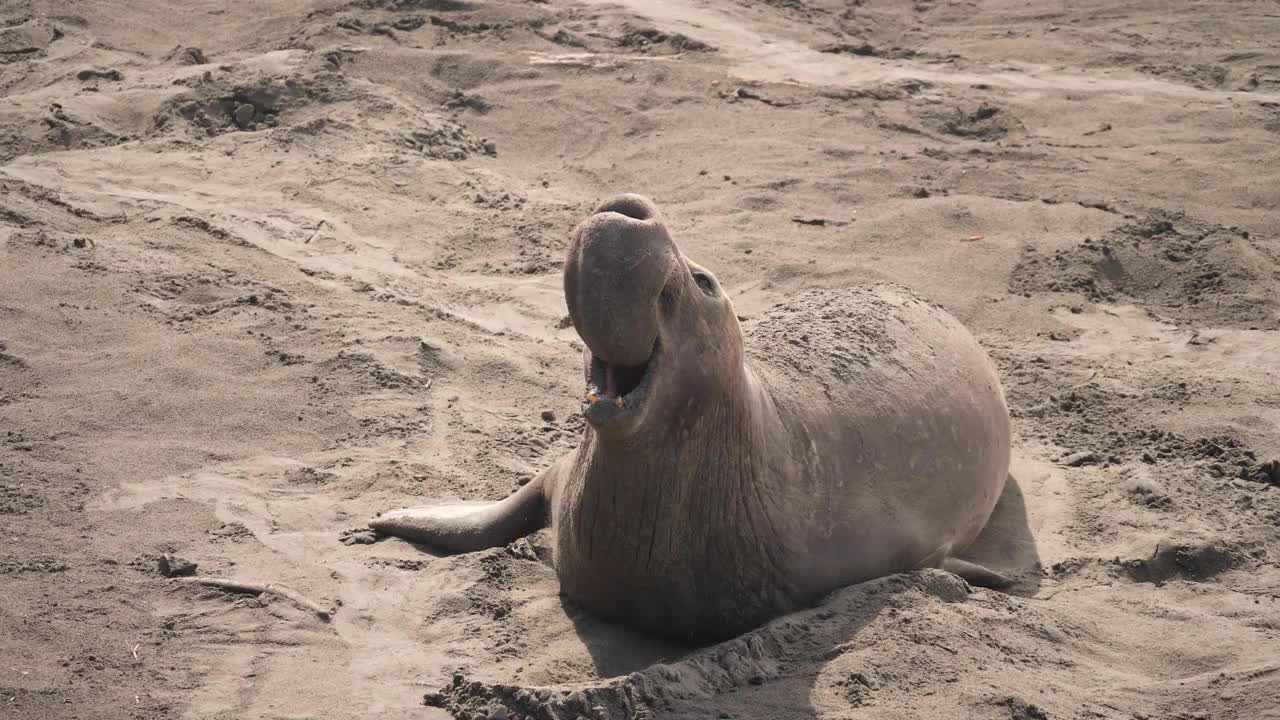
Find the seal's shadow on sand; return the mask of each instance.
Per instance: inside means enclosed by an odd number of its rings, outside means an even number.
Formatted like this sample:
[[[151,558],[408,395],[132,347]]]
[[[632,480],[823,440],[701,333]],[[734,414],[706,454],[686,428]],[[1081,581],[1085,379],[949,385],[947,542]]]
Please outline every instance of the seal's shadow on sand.
[[[1022,485],[1014,475],[1010,474],[992,515],[979,537],[962,555],[962,559],[977,563],[1002,573],[1015,580],[1015,584],[1003,592],[1028,597],[1038,594],[1041,582],[1041,564],[1038,546],[1030,528],[1026,501]]]

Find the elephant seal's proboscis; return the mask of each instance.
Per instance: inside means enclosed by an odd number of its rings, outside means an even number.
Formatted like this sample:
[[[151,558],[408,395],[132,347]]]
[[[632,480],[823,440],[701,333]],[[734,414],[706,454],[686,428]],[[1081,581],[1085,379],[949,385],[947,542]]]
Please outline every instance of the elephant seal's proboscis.
[[[979,536],[1003,489],[1010,461],[1010,420],[996,369],[970,333],[950,313],[892,284],[799,293],[760,316],[744,336],[732,303],[714,275],[681,253],[654,204],[638,195],[623,195],[605,203],[575,229],[563,274],[569,315],[585,346],[583,413],[589,424],[579,446],[513,495],[499,502],[412,508],[384,513],[370,522],[372,530],[458,553],[502,545],[549,524],[554,542],[553,563],[565,596],[599,617],[666,637],[697,642],[727,638],[815,602],[834,589],[892,573],[928,567],[950,570],[976,585],[999,587],[1009,582],[1003,575],[955,557]]]

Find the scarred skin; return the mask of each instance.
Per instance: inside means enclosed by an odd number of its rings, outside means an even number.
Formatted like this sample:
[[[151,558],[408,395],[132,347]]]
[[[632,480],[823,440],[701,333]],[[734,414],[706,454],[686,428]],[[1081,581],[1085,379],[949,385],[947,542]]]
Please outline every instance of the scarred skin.
[[[892,573],[939,566],[978,584],[999,587],[1009,582],[997,573],[956,558],[981,532],[1004,486],[1010,457],[1010,421],[996,370],[972,336],[951,315],[896,285],[802,293],[763,315],[745,339],[731,302],[710,273],[679,252],[655,206],[642,196],[625,195],[607,202],[575,229],[565,269],[566,302],[585,346],[585,375],[592,388],[583,404],[588,427],[580,445],[511,497],[496,503],[413,508],[385,513],[369,523],[374,530],[461,553],[501,545],[549,524],[555,541],[554,564],[564,594],[598,616],[655,634],[696,643],[724,639],[811,604],[833,589]]]

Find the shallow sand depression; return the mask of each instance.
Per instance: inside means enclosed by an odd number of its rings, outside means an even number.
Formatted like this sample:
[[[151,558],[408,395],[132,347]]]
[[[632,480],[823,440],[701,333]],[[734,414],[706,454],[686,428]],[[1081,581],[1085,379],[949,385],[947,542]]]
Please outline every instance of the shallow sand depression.
[[[12,2],[0,9],[0,539],[0,706],[13,718],[539,717],[772,718],[1280,718],[1280,140],[1280,17],[1263,2],[1161,8],[1137,3],[601,3],[408,0],[134,3]],[[940,570],[894,576],[837,591],[819,605],[710,648],[675,647],[596,620],[560,597],[544,533],[484,552],[447,556],[395,540],[343,543],[376,511],[417,503],[498,500],[575,446],[581,433],[582,348],[567,318],[560,273],[570,229],[603,198],[627,190],[655,198],[683,249],[717,274],[749,331],[754,318],[798,290],[895,280],[936,301],[969,326],[999,366],[1015,427],[1013,481],[972,555],[1020,577],[1008,593],[971,588]],[[166,552],[198,563],[199,576],[288,585],[335,612],[328,623],[285,599],[192,587],[162,578],[155,563]]]

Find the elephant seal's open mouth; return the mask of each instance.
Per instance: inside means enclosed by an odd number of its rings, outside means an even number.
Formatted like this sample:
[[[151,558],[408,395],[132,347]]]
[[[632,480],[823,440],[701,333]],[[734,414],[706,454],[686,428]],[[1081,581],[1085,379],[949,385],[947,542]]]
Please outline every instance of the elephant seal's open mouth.
[[[613,419],[638,412],[648,394],[656,366],[660,359],[660,346],[657,342],[647,362],[638,366],[629,366],[606,362],[588,349],[586,362],[587,390],[583,402],[583,411],[587,420],[595,425],[601,425]]]

